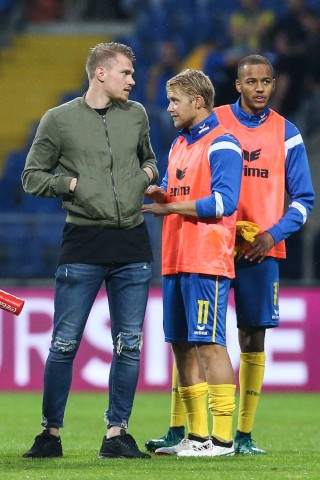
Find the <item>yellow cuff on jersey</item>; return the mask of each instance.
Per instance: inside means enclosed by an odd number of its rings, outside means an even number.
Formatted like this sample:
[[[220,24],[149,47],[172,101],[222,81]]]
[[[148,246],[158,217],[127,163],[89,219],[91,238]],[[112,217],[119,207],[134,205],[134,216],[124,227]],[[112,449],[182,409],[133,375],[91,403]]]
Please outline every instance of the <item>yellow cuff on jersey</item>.
[[[260,226],[255,223],[247,221],[236,221],[236,240],[234,252],[235,259],[238,260],[242,257],[243,253],[243,249],[254,241],[256,236],[260,230]]]

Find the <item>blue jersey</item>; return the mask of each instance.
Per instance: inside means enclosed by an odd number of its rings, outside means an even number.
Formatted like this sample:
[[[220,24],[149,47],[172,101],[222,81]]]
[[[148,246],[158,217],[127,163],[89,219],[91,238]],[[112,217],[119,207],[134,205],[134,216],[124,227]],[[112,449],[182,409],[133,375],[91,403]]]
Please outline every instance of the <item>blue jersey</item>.
[[[232,134],[224,134],[214,140],[208,152],[208,161],[210,165],[211,173],[211,196],[197,200],[196,205],[197,213],[200,218],[215,216],[216,217],[231,215],[236,210],[239,196],[238,188],[231,188],[232,185],[238,185],[241,178],[241,165],[239,161],[240,146],[238,141]],[[219,125],[216,114],[212,113],[205,121],[198,124],[190,129],[184,129],[179,132],[187,141],[190,146]],[[162,188],[167,191],[168,179],[168,170],[161,183]],[[224,161],[227,156],[228,162]],[[177,140],[173,141],[173,146]]]
[[[285,239],[294,232],[300,229],[305,222],[314,204],[314,200],[315,196],[312,184],[306,149],[301,135],[296,126],[289,121],[285,119],[284,149],[285,153],[285,188],[288,195],[288,208],[279,221],[266,230],[273,236],[275,244]],[[246,127],[252,129],[257,128],[268,119],[271,111],[269,107],[260,113],[255,115],[249,114],[240,108],[240,99],[235,103],[230,106],[233,114],[240,123]],[[230,129],[230,125],[225,127]]]

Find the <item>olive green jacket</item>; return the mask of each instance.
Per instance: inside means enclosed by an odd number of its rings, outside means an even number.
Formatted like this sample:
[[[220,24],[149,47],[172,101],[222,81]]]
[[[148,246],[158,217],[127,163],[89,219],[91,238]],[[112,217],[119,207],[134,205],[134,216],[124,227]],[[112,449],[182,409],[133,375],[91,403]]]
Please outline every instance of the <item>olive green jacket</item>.
[[[131,228],[142,223],[143,217],[140,211],[144,198],[144,192],[150,183],[148,175],[142,169],[148,166],[153,170],[153,184],[158,178],[155,156],[150,143],[148,119],[144,108],[141,104],[133,101],[121,102],[113,102],[103,117],[87,104],[84,98],[80,97],[47,111],[41,120],[34,140],[26,160],[26,164],[22,174],[23,187],[26,192],[37,196],[50,197],[62,196],[63,200],[63,207],[67,212],[66,221],[79,225],[92,225],[116,228]],[[70,180],[74,177],[78,178],[74,194],[69,193]]]

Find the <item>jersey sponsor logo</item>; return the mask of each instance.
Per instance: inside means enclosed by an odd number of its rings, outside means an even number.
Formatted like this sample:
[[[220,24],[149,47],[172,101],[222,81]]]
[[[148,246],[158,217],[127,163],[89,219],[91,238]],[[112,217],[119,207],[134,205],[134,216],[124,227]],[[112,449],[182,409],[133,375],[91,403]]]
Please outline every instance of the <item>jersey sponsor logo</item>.
[[[259,123],[263,123],[268,117],[266,113],[264,111],[264,113],[260,115],[260,118]]]
[[[199,331],[203,331],[205,329],[205,325],[202,326],[198,325],[197,324],[197,328]]]
[[[256,168],[248,166],[249,165],[244,165],[243,172],[244,176],[248,177],[267,178],[269,177],[269,173],[268,169],[263,169],[256,167]],[[243,160],[250,163],[254,161],[259,160],[261,152],[261,148],[258,149],[250,152],[246,150],[243,150],[242,153]]]
[[[182,180],[185,176],[186,175],[187,167],[182,170],[181,170],[177,168],[176,171],[176,177],[178,180]]]
[[[248,150],[243,150],[242,152],[242,156],[245,161],[251,162],[259,159],[260,157],[261,152],[261,148],[256,150],[255,150],[251,152],[247,151]]]
[[[244,176],[248,177],[267,178],[269,177],[269,173],[268,169],[253,168],[253,167],[244,166],[243,171]]]
[[[170,196],[180,196],[189,195],[190,193],[190,186],[180,186],[176,187],[171,187],[170,190]]]
[[[204,124],[199,126],[199,131],[198,133],[200,134],[208,130],[209,130],[209,126],[207,126],[204,122]]]
[[[275,320],[279,320],[280,318],[279,314],[279,310],[275,309],[274,312],[273,316],[272,314],[272,319]]]

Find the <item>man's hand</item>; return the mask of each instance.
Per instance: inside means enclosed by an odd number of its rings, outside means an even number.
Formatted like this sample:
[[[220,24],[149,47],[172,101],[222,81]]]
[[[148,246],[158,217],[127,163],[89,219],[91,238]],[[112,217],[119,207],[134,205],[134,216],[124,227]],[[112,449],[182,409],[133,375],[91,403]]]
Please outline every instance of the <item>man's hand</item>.
[[[267,232],[262,233],[257,235],[253,243],[247,246],[244,250],[244,258],[252,262],[257,260],[258,263],[261,263],[265,258],[270,249],[275,245],[274,240],[271,234]]]
[[[182,201],[178,202],[160,203],[146,204],[142,206],[142,213],[151,213],[155,216],[162,216],[166,215],[175,214],[186,216],[198,217],[196,206],[196,201]]]
[[[75,176],[73,179],[72,177],[69,187],[69,191],[72,195],[74,193],[77,183],[77,179]]]
[[[170,207],[171,204],[161,203],[154,203],[152,204],[144,204],[141,209],[142,213],[150,213],[154,215],[155,217],[160,216],[165,216],[171,214]]]
[[[166,203],[167,201],[167,195],[165,190],[155,185],[150,185],[145,192],[145,196],[158,203]]]

